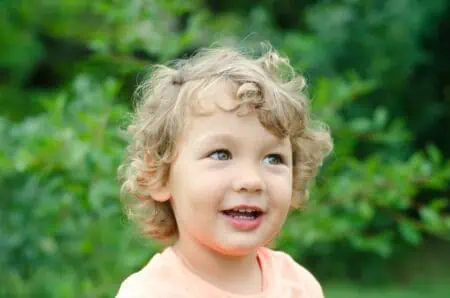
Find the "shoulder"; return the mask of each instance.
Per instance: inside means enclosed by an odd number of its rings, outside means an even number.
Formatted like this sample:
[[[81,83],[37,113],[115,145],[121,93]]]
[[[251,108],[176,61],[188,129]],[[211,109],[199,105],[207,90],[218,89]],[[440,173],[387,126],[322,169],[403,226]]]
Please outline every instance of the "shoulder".
[[[136,272],[131,275],[125,279],[122,283],[118,292],[115,297],[118,298],[143,298],[150,297],[150,292],[148,288],[149,287],[148,280],[146,283],[146,280],[140,272]]]
[[[166,282],[172,278],[169,274],[173,274],[173,270],[168,270],[170,267],[170,258],[167,257],[167,252],[160,253],[157,254],[140,270],[127,277],[122,283],[115,297],[118,298],[154,298],[165,297],[164,292],[167,287]]]
[[[265,253],[267,254],[271,261],[273,269],[278,276],[280,278],[286,283],[301,287],[307,292],[309,297],[314,298],[323,298],[324,296],[322,288],[320,284],[313,274],[305,268],[299,264],[289,255],[285,253],[280,251],[276,251],[269,249],[265,249]]]

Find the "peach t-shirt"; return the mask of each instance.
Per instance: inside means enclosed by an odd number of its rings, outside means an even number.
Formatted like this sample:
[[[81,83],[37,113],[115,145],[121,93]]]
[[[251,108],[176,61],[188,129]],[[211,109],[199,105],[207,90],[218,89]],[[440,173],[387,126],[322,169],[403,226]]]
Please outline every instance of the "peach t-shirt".
[[[305,298],[323,298],[322,288],[312,274],[293,260],[289,255],[266,248],[259,248],[257,256],[261,266],[263,281],[263,289],[261,293],[253,295],[239,295],[226,292],[205,281],[188,269],[169,246],[161,253],[156,254],[144,268],[128,277],[122,284],[116,298],[217,298],[290,298],[298,297]]]

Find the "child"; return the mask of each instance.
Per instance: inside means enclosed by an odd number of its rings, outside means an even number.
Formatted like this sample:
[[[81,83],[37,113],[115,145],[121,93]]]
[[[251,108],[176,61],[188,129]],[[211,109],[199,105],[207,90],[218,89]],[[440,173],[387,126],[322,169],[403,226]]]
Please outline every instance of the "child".
[[[270,49],[262,58],[255,59],[232,49],[216,48],[202,51],[190,59],[177,61],[171,67],[159,66],[154,70],[150,79],[140,89],[143,98],[137,107],[135,118],[129,128],[131,139],[127,159],[120,171],[123,180],[122,191],[136,203],[129,204],[129,214],[143,229],[147,236],[161,240],[174,239],[174,244],[154,256],[145,267],[122,282],[117,298],[254,297],[288,298],[293,297],[324,297],[320,285],[312,275],[285,253],[277,252],[265,247],[278,233],[286,218],[289,209],[306,200],[308,195],[307,184],[315,175],[324,158],[331,150],[332,144],[329,132],[325,129],[313,128],[308,116],[308,101],[301,92],[304,87],[304,79],[294,73],[288,61]]]

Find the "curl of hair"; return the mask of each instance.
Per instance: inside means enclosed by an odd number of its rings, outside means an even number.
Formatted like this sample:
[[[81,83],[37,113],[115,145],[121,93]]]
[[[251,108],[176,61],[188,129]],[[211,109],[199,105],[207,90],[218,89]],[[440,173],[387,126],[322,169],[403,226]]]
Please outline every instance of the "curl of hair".
[[[271,49],[260,58],[255,58],[235,50],[227,48],[204,49],[190,59],[174,61],[172,67],[159,65],[155,67],[151,75],[138,89],[136,93],[138,100],[133,118],[128,128],[130,139],[125,160],[119,169],[119,176],[122,182],[121,192],[126,204],[128,217],[138,223],[145,235],[158,239],[165,239],[178,235],[177,224],[169,202],[158,202],[151,197],[151,191],[167,183],[170,172],[170,166],[176,156],[176,139],[181,135],[187,108],[195,104],[195,96],[198,92],[219,82],[229,82],[236,87],[236,104],[232,109],[239,109],[239,114],[255,111],[262,125],[277,137],[290,137],[293,154],[293,190],[292,207],[298,207],[308,199],[308,185],[315,176],[324,159],[332,151],[332,140],[328,128],[320,122],[314,122],[309,119],[309,102],[303,92],[306,84],[304,78],[296,74],[286,58],[281,57]]]

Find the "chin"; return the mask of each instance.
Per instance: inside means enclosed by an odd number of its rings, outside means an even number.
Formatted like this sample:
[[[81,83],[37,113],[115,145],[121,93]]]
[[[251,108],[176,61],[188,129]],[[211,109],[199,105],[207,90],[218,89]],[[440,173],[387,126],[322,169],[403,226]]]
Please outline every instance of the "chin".
[[[222,245],[215,248],[216,249],[214,250],[223,255],[233,257],[241,257],[246,256],[253,253],[259,248],[265,245],[262,244],[264,243],[251,244],[245,245],[242,243],[237,243],[234,245],[232,244]]]

